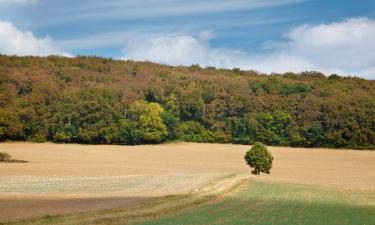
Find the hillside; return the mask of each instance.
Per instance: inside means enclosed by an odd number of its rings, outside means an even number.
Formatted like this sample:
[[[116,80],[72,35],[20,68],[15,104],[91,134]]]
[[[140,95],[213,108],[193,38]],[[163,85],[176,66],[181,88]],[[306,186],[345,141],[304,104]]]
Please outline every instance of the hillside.
[[[189,67],[174,67],[144,62],[122,61],[96,57],[82,57],[68,58],[52,56],[48,57],[20,57],[0,56],[0,140],[43,141],[101,144],[126,144],[157,143],[174,140],[181,140],[199,142],[217,142],[251,144],[258,140],[270,145],[370,149],[375,149],[375,82],[356,78],[345,78],[335,75],[328,76],[315,72],[264,75],[251,71],[231,70],[211,68],[202,68],[197,65]]]

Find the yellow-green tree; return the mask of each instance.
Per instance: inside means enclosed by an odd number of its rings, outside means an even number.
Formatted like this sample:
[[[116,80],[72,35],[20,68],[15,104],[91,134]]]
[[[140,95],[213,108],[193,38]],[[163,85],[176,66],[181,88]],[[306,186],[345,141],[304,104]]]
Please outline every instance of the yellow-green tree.
[[[165,110],[157,103],[148,103],[145,101],[136,101],[130,105],[129,110],[129,115],[131,119],[137,121],[141,134],[143,142],[153,143],[157,143],[161,142],[167,138],[168,134],[168,130],[161,117],[161,113]]]
[[[265,173],[270,174],[270,171],[272,167],[272,162],[274,158],[273,157],[270,151],[268,151],[267,147],[263,144],[257,141],[245,155],[244,158],[247,164],[254,169],[252,172],[253,174],[258,175],[262,172]]]

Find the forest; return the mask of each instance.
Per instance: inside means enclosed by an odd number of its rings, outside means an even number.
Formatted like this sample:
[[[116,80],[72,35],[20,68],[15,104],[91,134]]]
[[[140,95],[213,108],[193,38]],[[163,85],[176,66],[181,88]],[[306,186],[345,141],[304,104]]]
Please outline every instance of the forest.
[[[203,68],[198,65],[176,67],[146,62],[125,61],[91,56],[80,56],[69,58],[57,56],[39,57],[21,57],[0,55],[0,141],[18,141],[97,144],[149,144],[176,141],[252,144],[259,141],[268,145],[364,149],[375,149],[375,81],[367,80],[356,77],[343,77],[335,74],[327,75],[314,71],[300,73],[264,74],[254,71],[244,71],[237,68],[225,69],[210,67]]]

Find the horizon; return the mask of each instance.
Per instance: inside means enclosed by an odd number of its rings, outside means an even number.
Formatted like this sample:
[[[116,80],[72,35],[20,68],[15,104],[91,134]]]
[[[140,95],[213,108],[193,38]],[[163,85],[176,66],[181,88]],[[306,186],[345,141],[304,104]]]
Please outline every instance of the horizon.
[[[71,57],[80,55],[93,56],[123,60],[146,61],[175,66],[187,66],[198,64],[203,67],[213,66],[218,68],[252,70],[267,74],[274,73],[317,71],[326,75],[333,74],[359,77],[371,80],[375,79],[375,23],[375,0],[365,0],[359,3],[353,0],[338,1],[306,0],[239,0],[235,1],[211,0],[202,2],[195,0],[145,0],[136,2],[112,0],[112,1],[81,2],[67,1],[61,2],[53,0],[0,0],[0,54],[23,56],[36,56],[59,55]]]
[[[209,70],[211,69],[220,71],[221,70],[232,71],[239,70],[243,72],[252,72],[256,73],[261,76],[270,76],[274,75],[281,76],[286,76],[291,73],[299,76],[308,73],[315,73],[320,74],[328,78],[333,75],[341,78],[354,79],[362,79],[368,81],[375,81],[375,79],[362,77],[353,75],[335,74],[336,73],[331,74],[327,74],[320,71],[305,71],[295,72],[291,71],[287,72],[272,72],[268,73],[251,69],[242,69],[237,67],[229,68],[221,67],[207,66],[203,66],[199,64],[183,65],[173,65],[155,62],[145,60],[145,61],[129,59],[118,59],[110,57],[101,56],[95,55],[77,55],[73,56],[53,55],[41,56],[27,55],[23,56],[11,55],[1,54],[0,52],[0,56],[11,57],[23,58],[32,57],[43,58],[54,57],[70,59],[74,59],[85,58],[85,57],[90,58],[107,59],[115,61],[124,62],[142,63],[147,64],[147,63],[154,64],[167,67],[171,67],[175,68],[182,67],[187,68],[196,66],[203,70]]]

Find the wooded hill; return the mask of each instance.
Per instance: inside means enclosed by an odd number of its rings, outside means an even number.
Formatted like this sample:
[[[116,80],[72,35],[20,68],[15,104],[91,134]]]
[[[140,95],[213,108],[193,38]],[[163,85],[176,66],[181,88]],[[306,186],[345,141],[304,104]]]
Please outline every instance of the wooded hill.
[[[375,149],[375,82],[357,78],[346,78],[335,75],[325,76],[321,73],[313,72],[263,75],[253,71],[218,69],[212,67],[202,68],[197,65],[186,67],[175,67],[145,62],[121,61],[96,57],[83,57],[67,58],[54,56],[46,57],[28,57],[0,56],[0,140],[45,141],[102,144],[125,144],[158,143],[173,140],[181,140],[199,142],[217,142],[251,144],[258,141],[271,145],[371,149]]]

